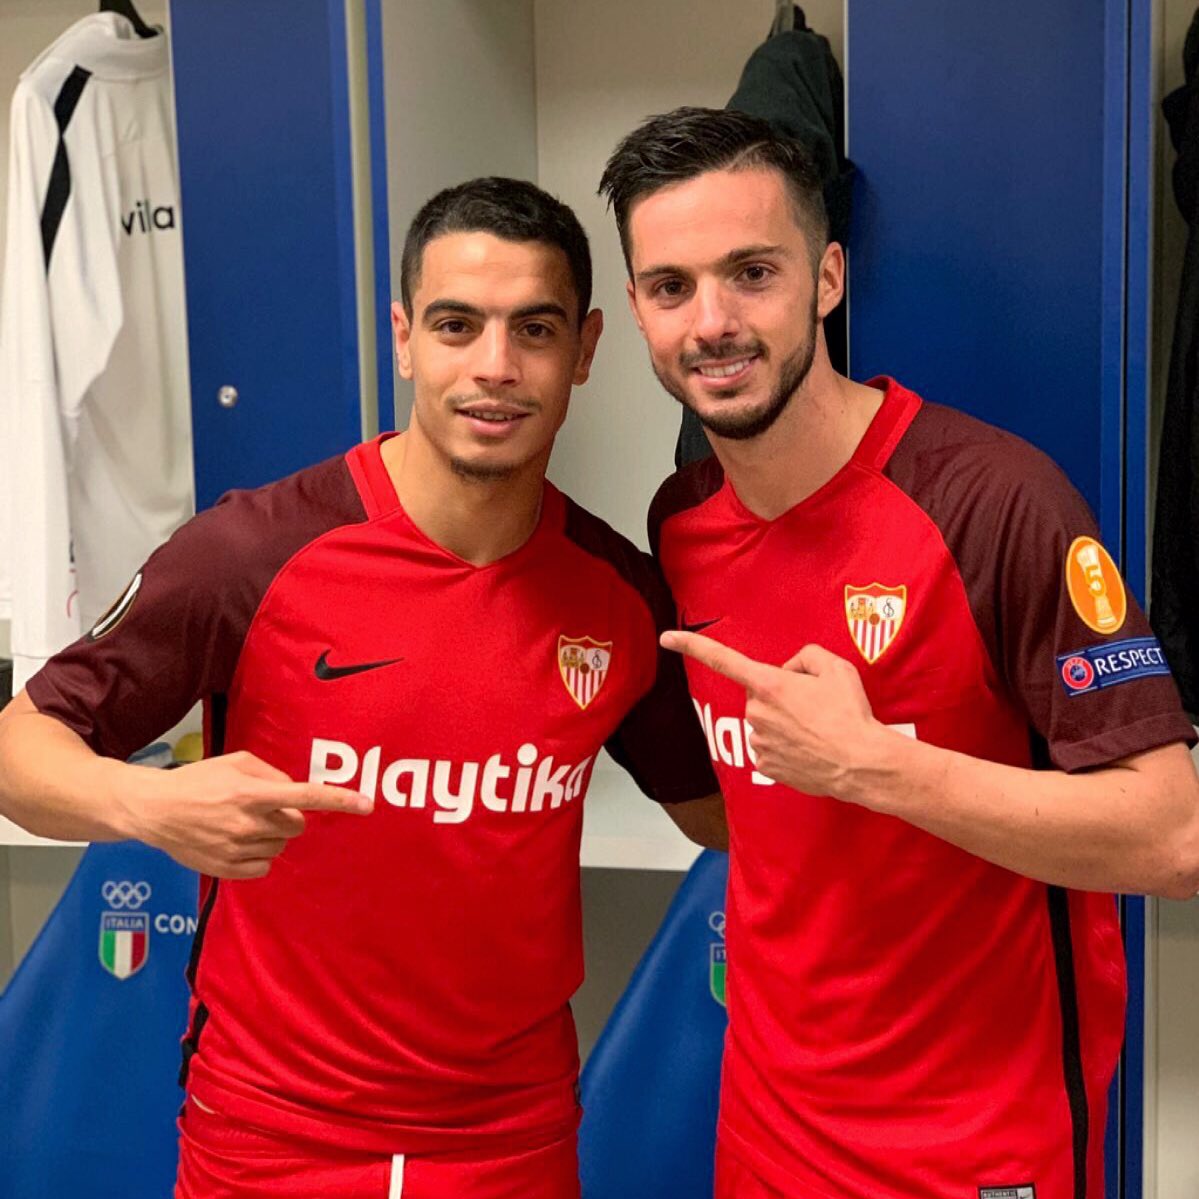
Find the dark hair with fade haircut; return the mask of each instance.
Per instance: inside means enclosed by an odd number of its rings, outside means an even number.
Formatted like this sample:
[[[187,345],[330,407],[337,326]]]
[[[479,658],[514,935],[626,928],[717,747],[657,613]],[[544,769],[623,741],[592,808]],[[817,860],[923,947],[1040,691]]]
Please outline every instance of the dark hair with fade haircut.
[[[485,232],[506,241],[544,243],[561,249],[567,258],[578,299],[580,325],[589,310],[592,286],[592,269],[588,238],[572,209],[528,181],[493,176],[477,178],[440,191],[424,204],[408,228],[401,259],[401,300],[405,311],[411,319],[413,294],[418,284],[424,249],[434,238],[453,233]]]
[[[648,118],[620,142],[607,163],[597,192],[606,196],[615,215],[626,266],[632,274],[629,220],[631,209],[638,200],[663,189],[717,170],[774,169],[782,175],[792,202],[796,223],[808,242],[814,268],[829,241],[829,224],[819,172],[809,151],[799,141],[778,133],[767,121],[735,110],[682,107]]]

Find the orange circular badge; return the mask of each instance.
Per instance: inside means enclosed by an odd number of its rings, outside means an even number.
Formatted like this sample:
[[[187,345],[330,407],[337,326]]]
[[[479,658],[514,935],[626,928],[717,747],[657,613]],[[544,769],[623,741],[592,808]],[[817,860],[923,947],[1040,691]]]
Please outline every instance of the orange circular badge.
[[[1084,623],[1093,630],[1102,634],[1113,634],[1123,626],[1127,612],[1127,598],[1123,583],[1116,565],[1104,547],[1092,537],[1082,536],[1075,539],[1068,551],[1066,561],[1066,581],[1068,592],[1075,610]]]

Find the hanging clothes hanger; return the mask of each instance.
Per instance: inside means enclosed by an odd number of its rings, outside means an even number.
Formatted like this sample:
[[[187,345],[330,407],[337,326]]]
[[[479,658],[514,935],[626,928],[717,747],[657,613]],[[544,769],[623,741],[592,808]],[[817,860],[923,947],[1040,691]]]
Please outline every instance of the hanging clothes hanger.
[[[795,28],[796,20],[796,12],[793,0],[776,0],[774,20],[771,29],[771,36],[791,31]]]
[[[125,17],[130,21],[136,33],[143,38],[151,38],[157,36],[158,31],[145,22],[130,0],[101,0],[99,11],[116,13]]]

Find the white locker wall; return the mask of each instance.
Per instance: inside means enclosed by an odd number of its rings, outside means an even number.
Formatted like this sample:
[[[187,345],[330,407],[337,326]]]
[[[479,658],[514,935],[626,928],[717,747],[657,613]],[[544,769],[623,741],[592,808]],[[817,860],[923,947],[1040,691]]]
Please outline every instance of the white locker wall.
[[[605,311],[606,325],[589,385],[576,394],[570,417],[559,437],[549,474],[581,503],[599,512],[625,534],[645,546],[645,516],[656,487],[670,470],[679,421],[679,405],[664,393],[649,369],[646,349],[628,310],[625,291],[626,274],[612,218],[595,192],[603,166],[618,140],[646,116],[687,103],[721,108],[735,89],[745,59],[764,38],[773,18],[774,0],[747,0],[734,6],[720,0],[694,0],[686,5],[641,3],[636,0],[536,0],[537,135],[539,183],[575,208],[590,237],[596,266],[595,304]],[[842,29],[841,3],[804,6],[816,27]],[[823,20],[820,9],[835,11],[834,20]]]
[[[404,232],[422,204],[438,190],[476,176],[494,174],[536,179],[537,170],[533,0],[395,0],[382,4],[387,127],[388,193],[393,298],[398,298]],[[395,376],[396,426],[406,426],[412,400],[411,384]]]

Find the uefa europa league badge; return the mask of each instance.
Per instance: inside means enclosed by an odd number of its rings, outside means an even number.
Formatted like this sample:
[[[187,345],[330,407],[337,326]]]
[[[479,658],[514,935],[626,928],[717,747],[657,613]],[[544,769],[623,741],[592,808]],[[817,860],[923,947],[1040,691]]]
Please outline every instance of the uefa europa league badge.
[[[1123,626],[1127,612],[1127,599],[1124,586],[1116,565],[1104,547],[1091,536],[1080,536],[1073,541],[1066,555],[1065,571],[1067,589],[1075,611],[1083,622],[1094,631],[1106,635],[1114,634]]]

